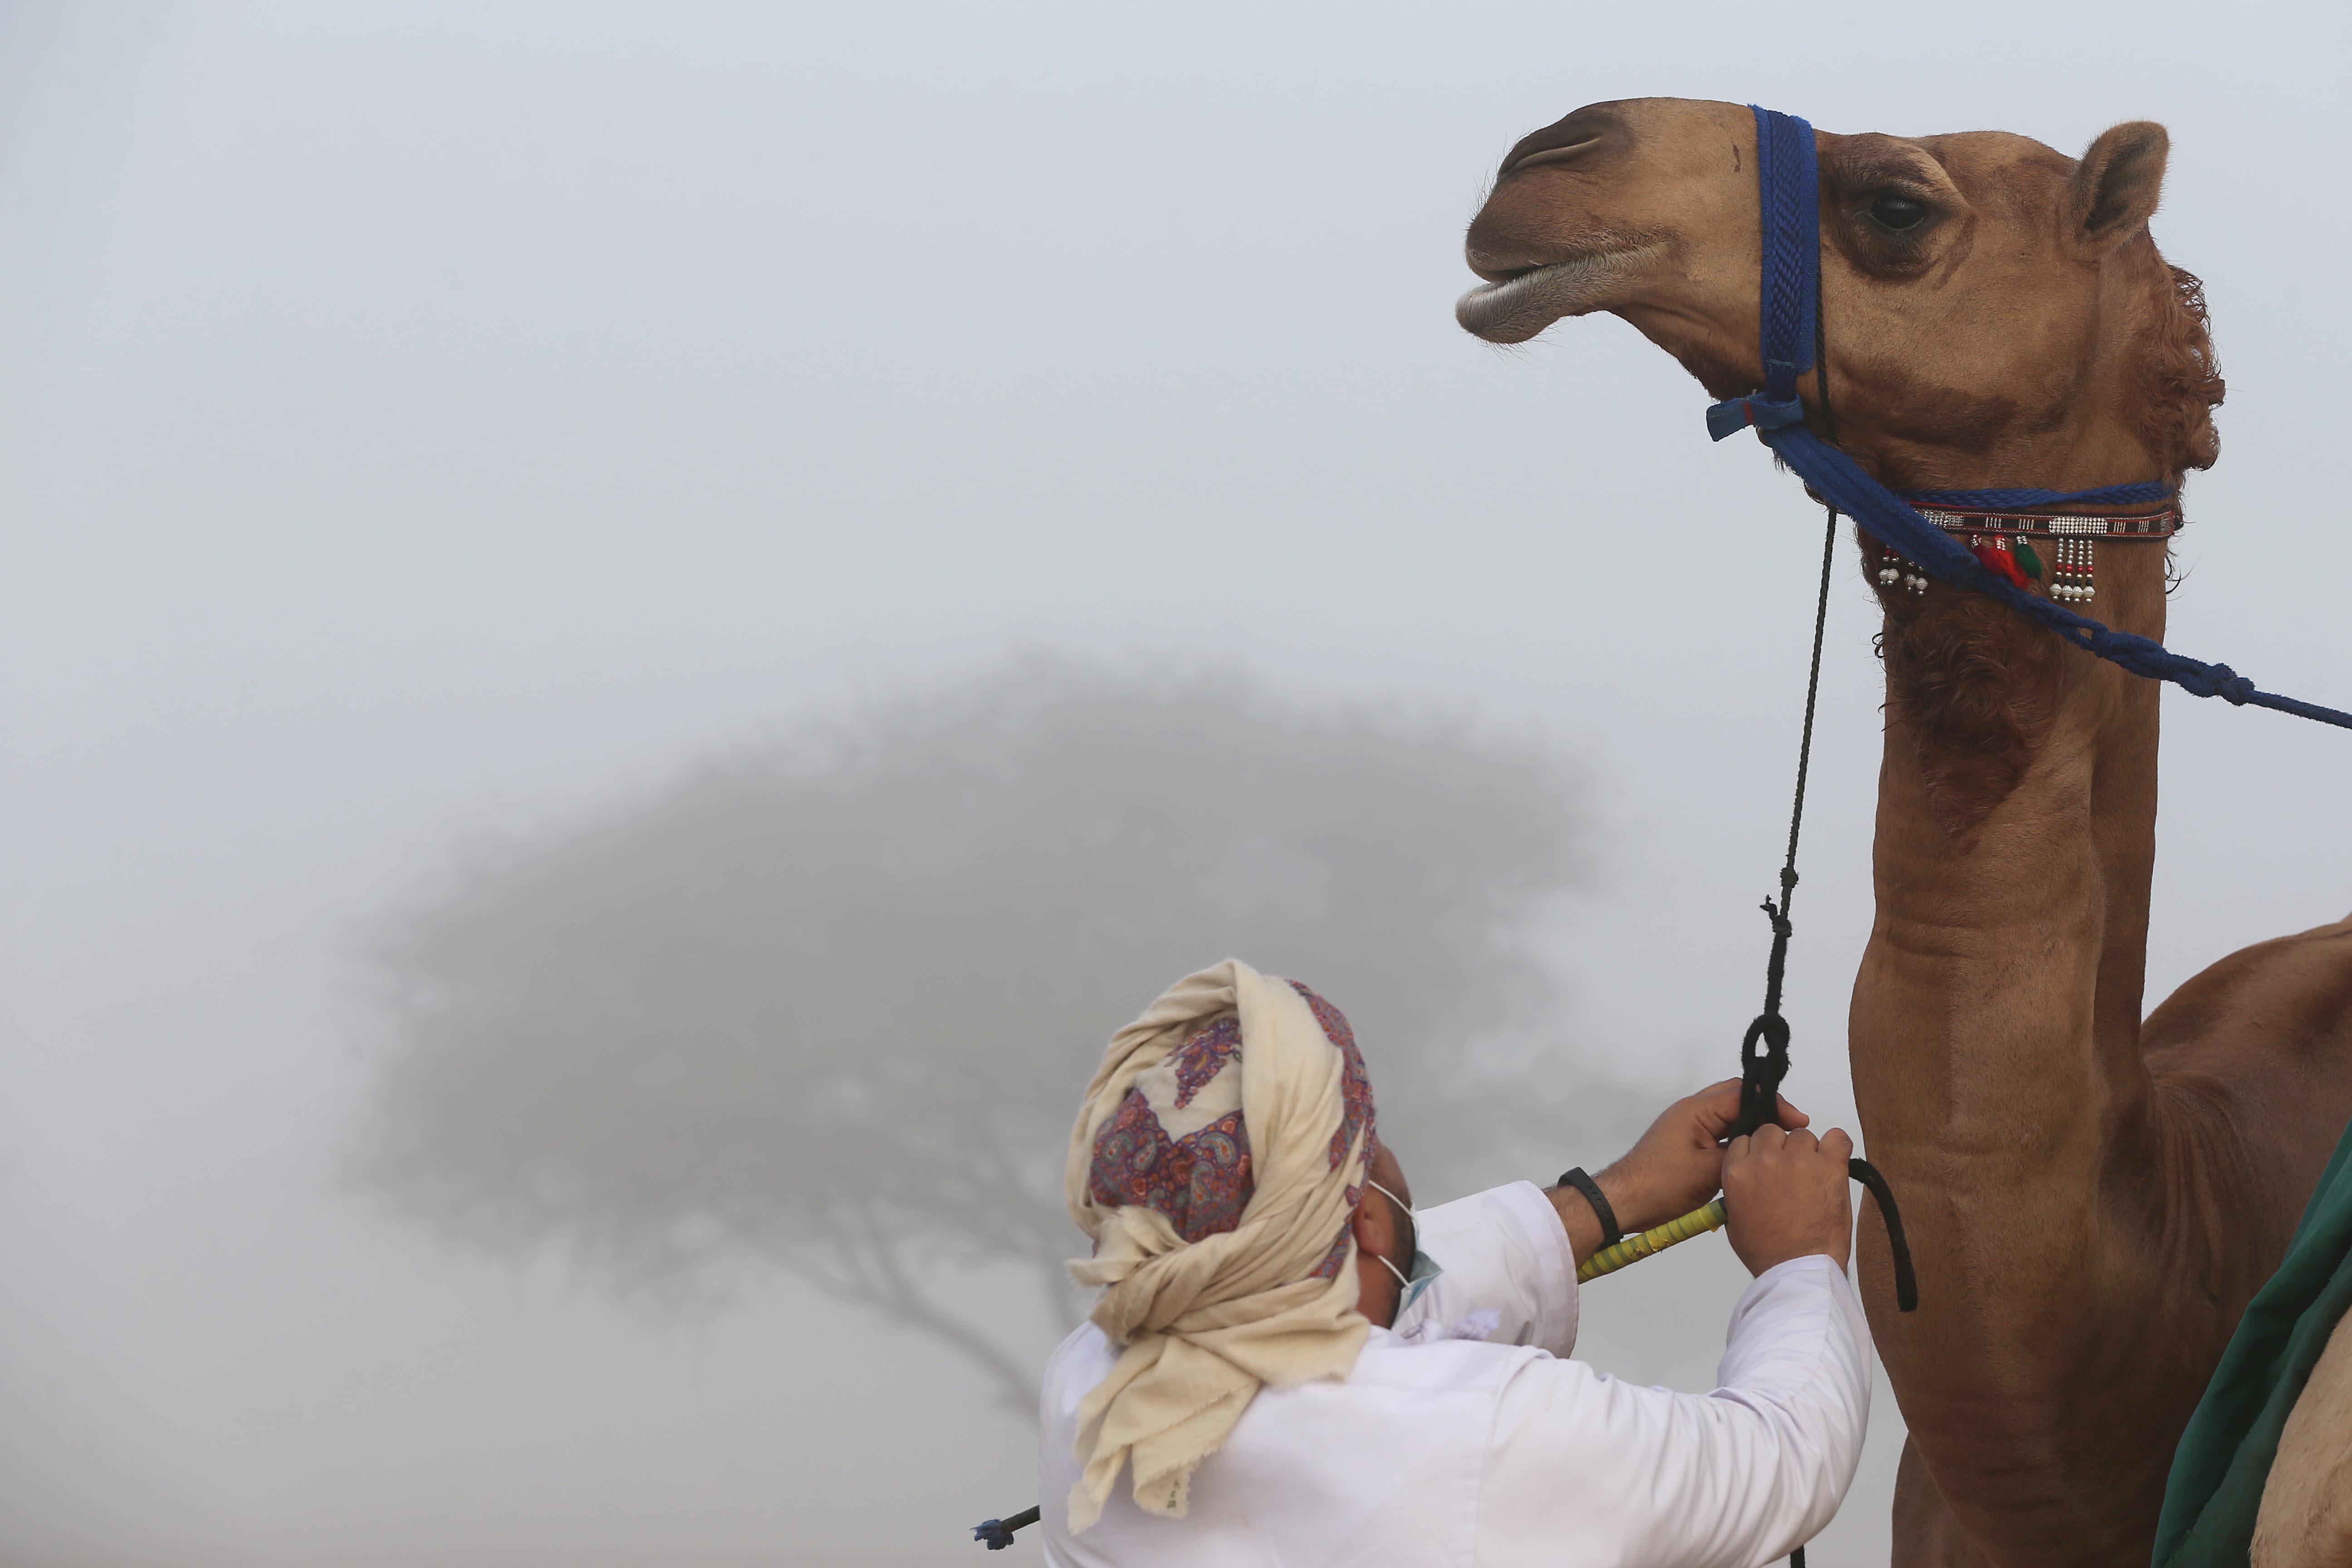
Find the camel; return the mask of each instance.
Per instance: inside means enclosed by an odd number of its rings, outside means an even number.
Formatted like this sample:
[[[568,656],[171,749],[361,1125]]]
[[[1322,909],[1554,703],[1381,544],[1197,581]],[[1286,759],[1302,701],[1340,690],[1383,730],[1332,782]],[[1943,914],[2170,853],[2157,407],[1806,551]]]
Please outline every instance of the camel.
[[[1876,1340],[1908,1426],[1893,1511],[1898,1564],[2146,1565],[2175,1441],[2249,1297],[2273,1270],[2352,1109],[2352,920],[2262,943],[2220,961],[2142,1018],[2145,953],[2157,805],[2158,687],[2074,648],[1991,600],[1937,584],[1917,593],[1864,537],[1865,580],[1883,603],[1886,704],[1874,856],[1876,914],[1850,1004],[1849,1058],[1866,1148],[1901,1199],[1920,1281],[1916,1313],[1895,1311],[1884,1227],[1865,1222],[1858,1272]],[[2185,475],[2219,456],[2211,409],[2221,398],[2198,280],[2165,262],[2149,234],[2169,146],[2162,126],[2133,121],[2103,133],[2078,161],[2012,133],[1818,135],[1822,216],[1822,292],[1833,431],[1822,415],[1818,370],[1800,378],[1808,423],[1895,489],[2032,487],[2065,491]],[[1498,343],[1527,341],[1561,317],[1612,312],[1675,357],[1718,400],[1761,387],[1756,126],[1745,106],[1644,99],[1582,108],[1514,146],[1466,238],[1475,288],[1456,312],[1469,331]],[[2168,555],[2163,541],[2101,541],[2089,611],[2116,628],[2163,637]]]

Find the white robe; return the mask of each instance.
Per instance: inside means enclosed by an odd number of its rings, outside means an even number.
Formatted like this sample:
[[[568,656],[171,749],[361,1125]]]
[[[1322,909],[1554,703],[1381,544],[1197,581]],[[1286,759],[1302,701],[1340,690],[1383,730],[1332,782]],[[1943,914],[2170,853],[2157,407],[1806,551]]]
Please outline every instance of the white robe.
[[[1868,1329],[1843,1271],[1818,1255],[1780,1265],[1753,1282],[1735,1306],[1715,1391],[1703,1395],[1631,1386],[1570,1359],[1578,1310],[1572,1256],[1556,1212],[1540,1190],[1521,1182],[1423,1212],[1420,1246],[1445,1269],[1391,1331],[1374,1328],[1349,1379],[1260,1390],[1224,1446],[1194,1474],[1186,1518],[1162,1519],[1136,1508],[1123,1474],[1097,1523],[1074,1538],[1066,1524],[1079,1402],[1113,1365],[1118,1351],[1092,1323],[1082,1326],[1051,1357],[1043,1388],[1040,1479],[1045,1561],[1058,1568],[1748,1568],[1783,1556],[1828,1523],[1852,1480],[1864,1437],[1870,1386]]]

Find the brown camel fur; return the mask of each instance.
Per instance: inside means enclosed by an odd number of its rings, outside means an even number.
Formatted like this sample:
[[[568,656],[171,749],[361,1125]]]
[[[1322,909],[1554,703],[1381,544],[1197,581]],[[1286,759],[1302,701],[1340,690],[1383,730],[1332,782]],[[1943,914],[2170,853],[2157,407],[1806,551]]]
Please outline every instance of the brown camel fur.
[[[1910,1428],[1894,1508],[1899,1564],[2147,1564],[2173,1446],[2247,1300],[2275,1265],[2352,1105],[2352,921],[2268,942],[2224,959],[2141,1019],[2157,795],[2158,687],[2067,647],[1994,603],[1937,584],[1918,598],[1871,576],[1883,602],[1888,697],[1874,864],[1878,910],[1851,1004],[1850,1058],[1867,1148],[1903,1201],[1921,1285],[1916,1314],[1895,1311],[1883,1228],[1866,1222],[1860,1272],[1878,1344]],[[2037,486],[2060,490],[2183,475],[2218,456],[2210,408],[2221,399],[2196,279],[2166,265],[2148,234],[2168,149],[2162,127],[2136,121],[2102,134],[2078,162],[2018,135],[1820,135],[1825,318],[1838,441],[1864,468],[1897,489]],[[1469,265],[1488,282],[1462,301],[1462,324],[1492,342],[1524,342],[1563,315],[1614,312],[1676,358],[1717,398],[1759,390],[1759,204],[1750,111],[1735,105],[1648,99],[1585,108],[1518,143],[1467,237]],[[2167,601],[2162,544],[2101,543],[2094,611],[2114,626],[2161,638]],[[1810,374],[1801,388],[1820,431],[1819,387]]]

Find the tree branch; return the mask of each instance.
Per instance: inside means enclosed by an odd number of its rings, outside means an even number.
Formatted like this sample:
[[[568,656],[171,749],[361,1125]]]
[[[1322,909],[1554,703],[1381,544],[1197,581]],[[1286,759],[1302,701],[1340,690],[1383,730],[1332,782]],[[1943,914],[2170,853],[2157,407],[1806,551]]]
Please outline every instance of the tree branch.
[[[827,1225],[841,1272],[799,1267],[799,1260],[789,1257],[784,1260],[823,1291],[838,1299],[874,1307],[902,1325],[925,1332],[962,1356],[989,1377],[996,1402],[1016,1415],[1034,1415],[1038,1388],[1034,1375],[1008,1352],[961,1318],[932,1302],[917,1285],[864,1205],[857,1205],[863,1237]]]

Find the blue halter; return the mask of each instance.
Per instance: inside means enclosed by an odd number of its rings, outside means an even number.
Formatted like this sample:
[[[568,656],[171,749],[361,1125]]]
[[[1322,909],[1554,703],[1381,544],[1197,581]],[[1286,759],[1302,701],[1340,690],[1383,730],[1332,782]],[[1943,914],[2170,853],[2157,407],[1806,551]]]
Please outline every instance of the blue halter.
[[[1749,427],[1822,500],[1934,579],[2000,600],[2085,650],[2143,677],[2170,681],[2195,695],[2265,708],[2352,729],[2352,714],[2262,691],[2231,668],[2170,652],[2152,639],[2112,628],[1999,578],[1947,531],[1920,516],[1912,502],[1966,510],[1999,510],[2065,505],[2125,506],[2166,500],[2174,487],[2152,480],[2067,493],[2032,489],[1895,493],[1806,426],[1796,378],[1813,365],[1820,281],[1820,211],[1817,155],[1812,127],[1804,120],[1754,107],[1762,216],[1761,344],[1766,385],[1761,393],[1715,404],[1706,413],[1708,433],[1716,441]]]

